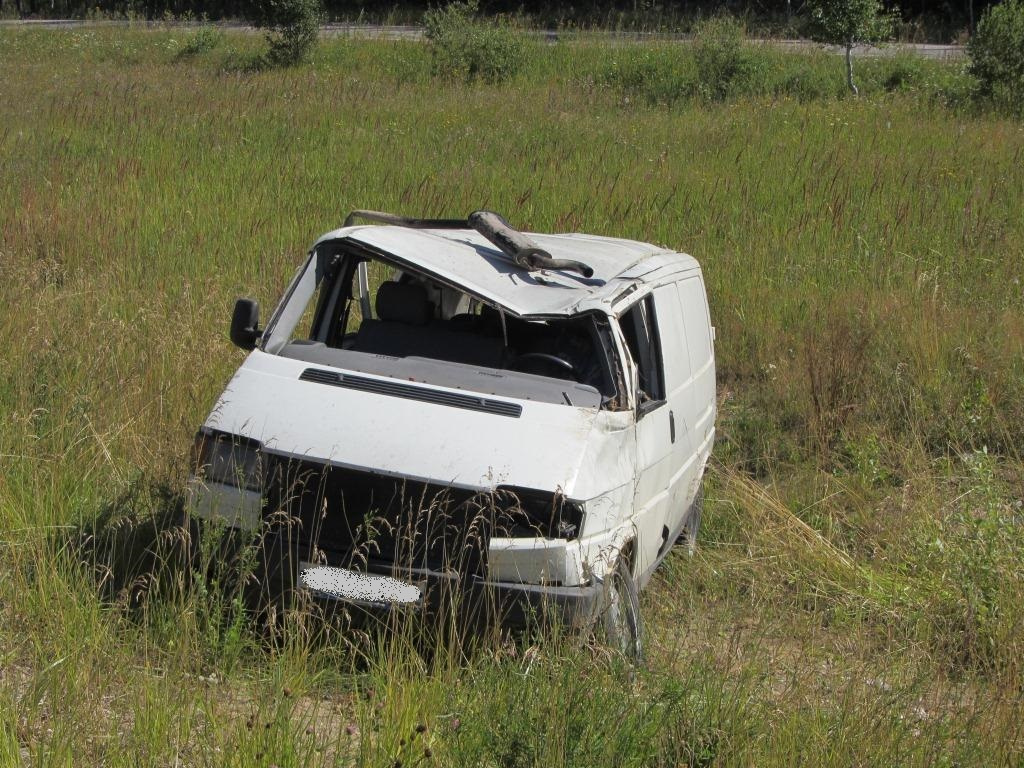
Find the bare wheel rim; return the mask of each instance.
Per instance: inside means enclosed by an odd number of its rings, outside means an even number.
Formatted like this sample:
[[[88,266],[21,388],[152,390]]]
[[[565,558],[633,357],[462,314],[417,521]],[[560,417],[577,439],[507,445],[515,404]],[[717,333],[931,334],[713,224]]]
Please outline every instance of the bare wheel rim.
[[[606,579],[606,599],[602,620],[606,642],[631,660],[638,661],[642,658],[642,626],[639,613],[639,602],[635,587],[627,566],[620,564]]]

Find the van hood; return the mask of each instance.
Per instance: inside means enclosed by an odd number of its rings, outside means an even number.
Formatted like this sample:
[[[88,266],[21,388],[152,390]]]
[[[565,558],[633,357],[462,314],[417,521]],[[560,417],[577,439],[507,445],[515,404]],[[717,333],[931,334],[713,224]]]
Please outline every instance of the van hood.
[[[358,374],[364,382],[380,382],[385,392],[336,386],[322,380],[300,379],[310,364],[254,350],[232,378],[207,420],[206,427],[258,440],[268,452],[450,486],[483,490],[501,485],[561,492],[571,498],[587,499],[594,489],[579,487],[581,467],[598,410],[509,398],[486,398],[495,408],[479,411],[459,404],[467,399],[467,391],[427,385],[415,385],[433,403],[401,394],[404,384],[390,378]]]

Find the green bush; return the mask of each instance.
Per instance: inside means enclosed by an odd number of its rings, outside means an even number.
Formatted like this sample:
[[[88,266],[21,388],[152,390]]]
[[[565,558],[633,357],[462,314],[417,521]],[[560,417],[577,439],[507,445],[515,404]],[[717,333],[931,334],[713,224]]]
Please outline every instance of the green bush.
[[[623,46],[604,58],[591,64],[586,77],[576,78],[584,85],[589,83],[620,93],[623,102],[667,106],[696,101],[719,101],[749,98],[792,99],[804,102],[821,101],[842,98],[846,91],[841,75],[844,64],[841,58],[823,51],[794,53],[746,43],[727,27],[724,33],[706,34],[691,47],[674,44]],[[972,80],[960,65],[928,60],[916,55],[900,53],[894,56],[866,59],[861,66],[862,88],[866,94],[896,93],[938,105],[958,107],[968,104],[972,96]]]
[[[731,15],[720,15],[700,22],[695,27],[694,54],[697,80],[696,87],[701,96],[718,101],[751,90],[751,81],[757,70],[757,60],[745,43],[743,25]]]
[[[478,79],[491,83],[506,82],[521,70],[525,59],[525,46],[521,35],[503,23],[485,21],[478,18],[478,0],[457,0],[444,7],[427,11],[424,15],[425,34],[430,43],[432,59],[432,72],[441,77],[471,81]]]
[[[975,35],[969,40],[970,72],[977,79],[979,96],[1017,115],[1024,115],[1024,0],[1007,0],[988,9],[979,23]]]
[[[204,23],[199,29],[187,37],[177,54],[178,59],[189,58],[212,50],[220,45],[223,41],[225,36],[223,31],[214,26]]]
[[[269,48],[266,58],[267,63],[274,66],[288,66],[300,63],[308,57],[316,43],[322,11],[320,0],[255,0],[255,22],[258,27],[265,28]]]

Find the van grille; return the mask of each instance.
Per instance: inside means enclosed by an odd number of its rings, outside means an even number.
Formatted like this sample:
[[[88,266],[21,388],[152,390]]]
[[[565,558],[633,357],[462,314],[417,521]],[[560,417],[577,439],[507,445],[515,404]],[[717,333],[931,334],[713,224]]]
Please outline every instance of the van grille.
[[[475,492],[282,457],[273,457],[267,487],[267,507],[303,560],[360,570],[376,563],[391,566],[455,570],[470,574],[482,574],[491,528]]]
[[[435,404],[515,418],[519,418],[522,413],[522,405],[466,394],[454,393],[392,381],[381,380],[350,374],[345,374],[308,367],[300,376],[300,380]]]
[[[560,521],[579,511],[573,505],[571,510],[550,493],[512,489],[472,490],[268,454],[264,493],[268,518],[276,535],[283,536],[302,560],[346,568],[389,567],[457,571],[467,575],[484,575],[490,537],[574,536],[576,531],[561,530]]]

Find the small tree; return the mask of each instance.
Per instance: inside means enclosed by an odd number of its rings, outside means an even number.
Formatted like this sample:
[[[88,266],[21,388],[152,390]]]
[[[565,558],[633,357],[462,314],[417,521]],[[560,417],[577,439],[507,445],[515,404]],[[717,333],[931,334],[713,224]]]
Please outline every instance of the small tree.
[[[433,73],[441,77],[471,81],[480,79],[493,84],[510,80],[522,67],[525,60],[525,48],[521,35],[506,24],[479,18],[479,0],[455,0],[445,6],[427,10],[424,15],[425,34],[431,49]]]
[[[254,22],[256,26],[265,29],[269,47],[267,59],[273,66],[287,66],[296,64],[306,59],[317,41],[322,11],[320,0],[253,0]]]
[[[858,90],[854,82],[852,53],[854,45],[879,42],[888,38],[892,33],[894,22],[893,15],[885,11],[881,0],[809,0],[812,22],[812,34],[816,40],[845,47],[847,83],[852,93],[857,96]]]
[[[979,94],[1000,106],[1018,114],[1024,114],[1024,0],[1007,0],[989,8],[982,16],[975,35],[969,40],[970,72],[977,79]]]
[[[743,24],[727,13],[697,22],[694,31],[694,57],[696,68],[698,89],[706,96],[714,100],[722,100],[743,87],[756,69],[756,60],[751,56],[745,41]]]

